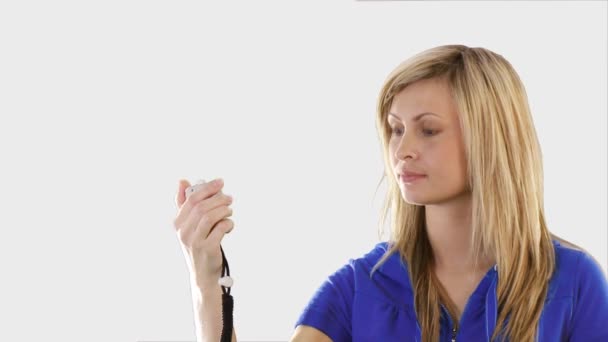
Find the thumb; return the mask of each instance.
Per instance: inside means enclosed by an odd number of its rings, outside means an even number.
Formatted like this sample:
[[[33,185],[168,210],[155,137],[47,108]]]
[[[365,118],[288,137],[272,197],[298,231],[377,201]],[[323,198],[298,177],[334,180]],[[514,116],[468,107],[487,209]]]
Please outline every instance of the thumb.
[[[186,199],[185,193],[185,189],[189,187],[190,183],[186,180],[182,179],[180,179],[178,183],[178,191],[175,198],[176,206],[177,204],[178,210],[182,206]]]

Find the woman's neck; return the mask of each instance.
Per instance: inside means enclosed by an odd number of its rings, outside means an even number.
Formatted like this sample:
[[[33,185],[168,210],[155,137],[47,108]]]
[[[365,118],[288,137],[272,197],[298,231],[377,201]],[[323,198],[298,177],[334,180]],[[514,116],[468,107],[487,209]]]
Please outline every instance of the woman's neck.
[[[450,199],[450,201],[437,204],[430,204],[425,206],[426,229],[428,238],[430,242],[434,259],[434,269],[445,274],[458,273],[468,273],[485,272],[495,263],[492,257],[477,256],[477,260],[473,254],[473,247],[471,243],[472,228],[471,219],[472,212],[471,205],[471,197],[470,193],[463,193],[463,195]]]

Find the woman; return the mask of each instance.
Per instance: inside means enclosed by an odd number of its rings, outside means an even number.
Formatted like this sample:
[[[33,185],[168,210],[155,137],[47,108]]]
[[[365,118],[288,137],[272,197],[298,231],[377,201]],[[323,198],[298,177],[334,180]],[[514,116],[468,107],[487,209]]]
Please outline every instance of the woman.
[[[608,282],[598,263],[586,252],[550,233],[545,221],[543,203],[543,175],[541,153],[523,85],[510,63],[501,56],[483,48],[471,48],[461,45],[446,45],[427,50],[405,61],[390,74],[380,92],[376,120],[383,148],[388,187],[383,220],[391,208],[391,235],[389,241],[378,243],[370,252],[359,258],[350,260],[323,283],[298,318],[291,341],[501,341],[608,341]],[[217,282],[221,260],[218,241],[231,224],[221,223],[208,236],[215,236],[203,254],[213,253],[213,261],[192,272]],[[219,213],[200,226],[205,236],[213,225],[224,218]],[[183,224],[189,206],[176,218],[176,227],[187,227]],[[207,314],[217,309],[217,302],[209,301],[207,307]],[[220,329],[222,323],[208,324],[208,329]],[[209,285],[215,294],[219,296],[218,287]],[[215,205],[220,207],[221,198],[216,195]],[[196,217],[189,223],[193,226],[198,222]]]

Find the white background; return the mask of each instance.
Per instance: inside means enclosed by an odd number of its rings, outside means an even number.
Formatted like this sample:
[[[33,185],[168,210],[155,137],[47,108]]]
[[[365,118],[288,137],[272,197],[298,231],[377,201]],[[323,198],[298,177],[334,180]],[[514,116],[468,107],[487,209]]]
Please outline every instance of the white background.
[[[504,56],[513,64],[525,84],[542,149],[545,172],[545,208],[550,231],[588,249],[607,270],[607,2],[413,2],[297,1],[5,1],[0,6],[0,69],[1,243],[0,341],[193,341],[195,337],[188,271],[172,224],[176,214],[175,197],[178,180],[225,178],[224,192],[233,196],[235,230],[222,241],[234,277],[235,325],[240,341],[287,341],[302,309],[324,279],[351,258],[361,256],[379,242],[377,227],[386,183],[375,193],[382,171],[381,150],[374,119],[377,96],[386,75],[403,60],[429,47],[455,43],[488,48]]]

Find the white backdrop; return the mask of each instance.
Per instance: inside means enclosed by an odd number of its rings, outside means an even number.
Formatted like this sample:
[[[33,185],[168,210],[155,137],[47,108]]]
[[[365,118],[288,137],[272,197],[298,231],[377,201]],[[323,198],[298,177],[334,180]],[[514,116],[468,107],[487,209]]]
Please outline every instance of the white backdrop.
[[[607,2],[580,2],[326,1],[105,1],[8,1],[0,3],[0,55],[1,243],[0,341],[195,341],[188,272],[172,224],[176,211],[174,199],[179,179],[225,178],[224,192],[233,196],[235,230],[222,242],[234,277],[235,323],[239,341],[287,341],[302,309],[323,280],[351,258],[361,256],[378,243],[377,226],[386,184],[373,196],[382,171],[381,151],[373,120],[377,96],[385,77],[399,62],[429,47],[454,43],[485,47],[503,55],[514,65],[525,84],[544,156],[546,215],[551,231],[588,249],[607,270]]]

